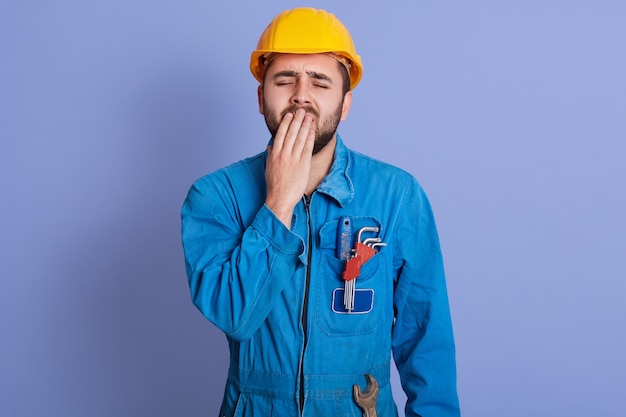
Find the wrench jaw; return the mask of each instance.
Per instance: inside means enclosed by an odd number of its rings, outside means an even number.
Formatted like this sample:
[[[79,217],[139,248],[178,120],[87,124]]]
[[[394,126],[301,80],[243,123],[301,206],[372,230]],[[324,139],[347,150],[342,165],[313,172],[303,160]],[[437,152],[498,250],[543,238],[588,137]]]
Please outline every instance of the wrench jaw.
[[[363,412],[364,417],[377,417],[376,402],[379,391],[379,387],[375,378],[370,374],[366,374],[365,377],[367,383],[365,391],[361,391],[360,387],[356,384],[353,385],[353,392],[354,400],[359,407]]]

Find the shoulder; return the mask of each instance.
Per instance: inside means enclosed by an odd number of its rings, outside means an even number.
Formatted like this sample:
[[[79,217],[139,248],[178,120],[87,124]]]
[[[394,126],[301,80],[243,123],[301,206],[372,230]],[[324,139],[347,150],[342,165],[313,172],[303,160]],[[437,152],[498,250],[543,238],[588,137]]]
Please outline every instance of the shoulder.
[[[417,179],[410,173],[404,169],[389,163],[350,149],[350,165],[349,169],[352,173],[354,179],[364,179],[374,184],[387,184],[387,189],[408,188],[414,188],[418,190],[422,189]]]
[[[230,186],[241,183],[250,183],[251,179],[264,178],[265,154],[264,152],[236,162],[205,175],[196,180],[192,187],[201,189],[214,187],[216,186],[221,188],[225,186]]]

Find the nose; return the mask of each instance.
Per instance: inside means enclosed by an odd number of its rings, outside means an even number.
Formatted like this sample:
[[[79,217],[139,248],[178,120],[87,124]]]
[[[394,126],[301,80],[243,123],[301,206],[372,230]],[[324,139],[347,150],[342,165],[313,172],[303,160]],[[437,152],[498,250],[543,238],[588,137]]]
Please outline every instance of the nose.
[[[311,103],[310,98],[310,92],[308,87],[305,82],[298,80],[294,87],[293,93],[290,100],[291,104],[301,106],[306,105]]]

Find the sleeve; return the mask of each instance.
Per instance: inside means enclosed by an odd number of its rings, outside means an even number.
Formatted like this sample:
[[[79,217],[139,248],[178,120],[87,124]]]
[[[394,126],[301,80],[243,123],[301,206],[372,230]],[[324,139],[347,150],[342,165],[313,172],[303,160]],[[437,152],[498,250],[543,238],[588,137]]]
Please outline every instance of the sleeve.
[[[299,257],[304,251],[304,243],[300,237],[290,231],[279,221],[268,207],[262,205],[248,226],[243,225],[235,197],[227,181],[214,174],[197,181],[190,190],[181,210],[182,226],[182,238],[187,275],[193,302],[206,318],[235,340],[248,340],[267,317],[280,292],[285,288],[298,265]]]
[[[460,413],[456,385],[456,365],[454,341],[441,250],[432,211],[427,197],[414,178],[404,195],[395,236],[394,267],[397,272],[394,295],[395,320],[392,337],[393,355],[407,399],[405,411],[407,417],[459,417]]]

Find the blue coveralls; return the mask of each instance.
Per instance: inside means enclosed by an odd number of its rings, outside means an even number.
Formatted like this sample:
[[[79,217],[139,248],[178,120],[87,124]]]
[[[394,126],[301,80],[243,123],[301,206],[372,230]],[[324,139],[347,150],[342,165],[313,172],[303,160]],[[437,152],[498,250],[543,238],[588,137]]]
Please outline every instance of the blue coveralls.
[[[287,229],[264,204],[266,190],[264,173],[266,152],[246,159],[201,178],[192,186],[182,208],[182,233],[188,279],[193,302],[205,317],[226,333],[230,350],[230,367],[220,416],[275,417],[311,416],[319,417],[363,415],[353,399],[353,383],[365,389],[364,374],[372,374],[381,386],[376,408],[380,417],[398,416],[390,385],[390,360],[392,351],[407,397],[406,416],[440,417],[459,416],[454,343],[442,260],[436,228],[427,198],[415,179],[406,172],[348,149],[338,136],[332,169],[309,199],[305,198],[295,207],[291,229]],[[336,257],[337,220],[342,216],[351,216],[355,230],[365,226],[379,226],[381,239],[387,244],[362,267],[356,286],[361,292],[359,311],[346,314],[336,297],[344,287],[342,276],[345,263]]]

